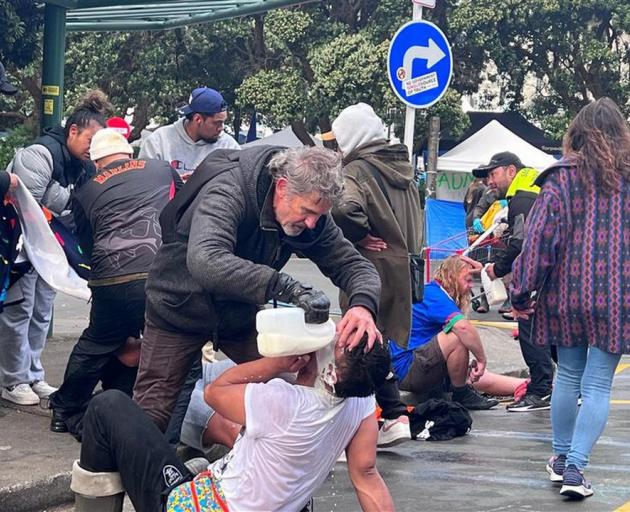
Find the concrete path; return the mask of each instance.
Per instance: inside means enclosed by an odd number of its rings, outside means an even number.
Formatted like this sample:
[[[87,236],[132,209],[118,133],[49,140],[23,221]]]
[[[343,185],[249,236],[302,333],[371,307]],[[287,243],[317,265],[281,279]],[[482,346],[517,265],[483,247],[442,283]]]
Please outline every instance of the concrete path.
[[[629,366],[616,377],[609,425],[594,453],[588,475],[592,479],[596,495],[583,503],[566,505],[546,479],[544,463],[550,452],[549,412],[525,414],[507,413],[504,408],[474,414],[473,431],[467,436],[451,441],[438,443],[415,441],[379,453],[378,466],[392,492],[398,511],[555,511],[559,510],[612,511],[630,501],[630,425],[627,419],[630,414],[630,357],[621,361]],[[70,501],[69,474],[73,459],[78,458],[80,445],[68,434],[54,434],[49,431],[49,413],[38,407],[17,407],[0,400],[0,512],[70,511],[73,507],[62,504]],[[49,383],[60,385],[68,356],[77,337],[87,323],[89,306],[83,302],[59,295],[55,307],[55,336],[46,346],[43,358]],[[524,367],[517,341],[512,340],[510,329],[482,327],[481,331],[489,360],[489,369],[502,373],[521,371]],[[338,463],[326,483],[316,495],[316,511],[352,512],[359,509],[344,464]],[[338,307],[335,287],[305,260],[293,259],[289,267],[290,273],[324,290],[331,297],[334,309]],[[497,321],[501,318],[495,313],[472,316],[484,321]],[[621,511],[630,512],[629,504]],[[134,509],[128,505],[126,512]]]

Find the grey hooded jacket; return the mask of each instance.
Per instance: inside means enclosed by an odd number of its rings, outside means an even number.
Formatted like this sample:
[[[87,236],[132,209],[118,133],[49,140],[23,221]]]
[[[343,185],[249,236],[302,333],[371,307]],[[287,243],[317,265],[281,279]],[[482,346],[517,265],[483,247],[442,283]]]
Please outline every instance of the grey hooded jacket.
[[[282,268],[296,250],[311,259],[332,282],[348,294],[350,305],[366,306],[376,317],[380,291],[380,278],[373,265],[361,255],[343,235],[329,214],[321,217],[313,230],[307,230],[297,237],[286,236],[275,220],[272,205],[274,187],[267,163],[273,154],[283,148],[260,146],[239,151],[219,150],[210,155],[201,165],[219,158],[239,160],[238,166],[215,177],[202,188],[177,225],[178,240],[162,244],[150,271],[147,283],[147,319],[149,323],[168,331],[211,336],[216,334],[227,339],[241,339],[253,331],[257,307],[267,302]]]

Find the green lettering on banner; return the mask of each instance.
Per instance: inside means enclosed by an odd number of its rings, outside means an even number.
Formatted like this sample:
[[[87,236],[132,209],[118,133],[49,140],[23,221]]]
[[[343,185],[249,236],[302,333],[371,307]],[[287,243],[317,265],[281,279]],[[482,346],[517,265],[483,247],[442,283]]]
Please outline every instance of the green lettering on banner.
[[[466,189],[470,183],[474,182],[474,177],[469,173],[442,172],[438,174],[437,183],[437,187],[443,187],[449,190],[459,190]]]
[[[439,173],[437,180],[437,187],[440,187],[446,184],[446,187],[449,188],[448,178],[446,174],[447,173]]]
[[[458,174],[453,174],[453,178],[452,189],[457,190],[465,189],[473,180],[472,175],[465,173],[460,173]]]

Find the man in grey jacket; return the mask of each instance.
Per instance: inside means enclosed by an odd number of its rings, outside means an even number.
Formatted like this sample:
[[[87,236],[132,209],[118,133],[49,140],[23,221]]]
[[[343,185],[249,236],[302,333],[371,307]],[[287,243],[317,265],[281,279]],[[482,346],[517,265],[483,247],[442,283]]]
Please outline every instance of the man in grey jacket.
[[[227,104],[220,93],[213,89],[205,87],[194,89],[190,97],[189,104],[182,108],[180,112],[184,117],[170,125],[159,128],[145,139],[139,154],[139,159],[156,159],[168,161],[173,168],[185,179],[190,175],[206,156],[216,149],[240,149],[239,144],[229,135],[224,132],[224,124],[227,117]]]
[[[373,265],[361,255],[343,235],[330,216],[330,210],[343,192],[343,177],[339,155],[322,148],[306,148],[283,151],[276,147],[260,146],[241,151],[218,150],[209,155],[178,195],[164,210],[161,217],[163,241],[147,279],[146,321],[138,376],[133,397],[163,432],[166,427],[174,404],[188,370],[208,338],[212,339],[216,347],[237,363],[259,358],[255,338],[255,316],[260,306],[272,299],[292,303],[305,309],[307,322],[324,322],[328,317],[329,300],[323,293],[300,283],[280,270],[297,251],[309,258],[349,297],[349,309],[337,326],[340,345],[356,347],[364,333],[368,334],[370,347],[381,337],[375,325],[380,293],[380,279]]]

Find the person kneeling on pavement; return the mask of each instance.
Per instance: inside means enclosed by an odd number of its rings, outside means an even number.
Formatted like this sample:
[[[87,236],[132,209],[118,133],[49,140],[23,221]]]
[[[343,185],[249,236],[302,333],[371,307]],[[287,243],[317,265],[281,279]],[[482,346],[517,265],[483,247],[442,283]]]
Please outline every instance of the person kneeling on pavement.
[[[203,398],[200,402],[202,386],[198,382],[181,435],[195,446],[217,442],[233,448],[226,456],[212,464],[191,483],[193,476],[180,461],[157,427],[129,397],[117,391],[107,391],[92,399],[84,420],[84,435],[78,471],[85,473],[119,472],[121,481],[137,512],[177,511],[203,483],[213,491],[203,499],[202,509],[240,511],[267,510],[300,511],[323,482],[344,449],[347,456],[349,473],[363,511],[394,511],[392,497],[375,466],[378,425],[375,415],[374,390],[382,384],[389,370],[390,358],[386,347],[379,343],[366,353],[367,337],[351,352],[334,343],[310,355],[264,358],[234,366],[231,360],[204,366]],[[293,385],[279,377],[283,374],[298,372]]]
[[[92,293],[89,327],[85,329],[74,347],[67,363],[62,386],[50,396],[49,405],[53,412],[51,431],[60,433],[69,432],[80,440],[83,414],[97,384],[101,381],[103,389],[117,389],[131,395],[137,372],[139,349],[137,341],[144,327],[145,305],[145,286],[147,274],[161,243],[159,214],[182,183],[178,173],[165,161],[132,159],[133,150],[123,135],[110,128],[99,130],[91,139],[90,155],[99,172],[74,194],[73,213],[81,247],[90,258],[91,266],[88,284]]]
[[[500,396],[513,394],[515,389],[525,380],[499,375],[486,371],[486,355],[478,332],[465,316],[470,304],[470,294],[473,284],[473,274],[480,271],[482,264],[463,256],[450,256],[438,267],[434,280],[425,286],[423,302],[413,305],[411,334],[407,349],[403,349],[394,341],[390,340],[389,345],[394,369],[399,377],[401,390],[420,394],[429,392],[435,388],[449,381],[452,389],[452,399],[470,410],[485,410],[496,406],[499,402],[495,399],[483,397],[478,391]],[[469,364],[471,352],[475,359]]]

